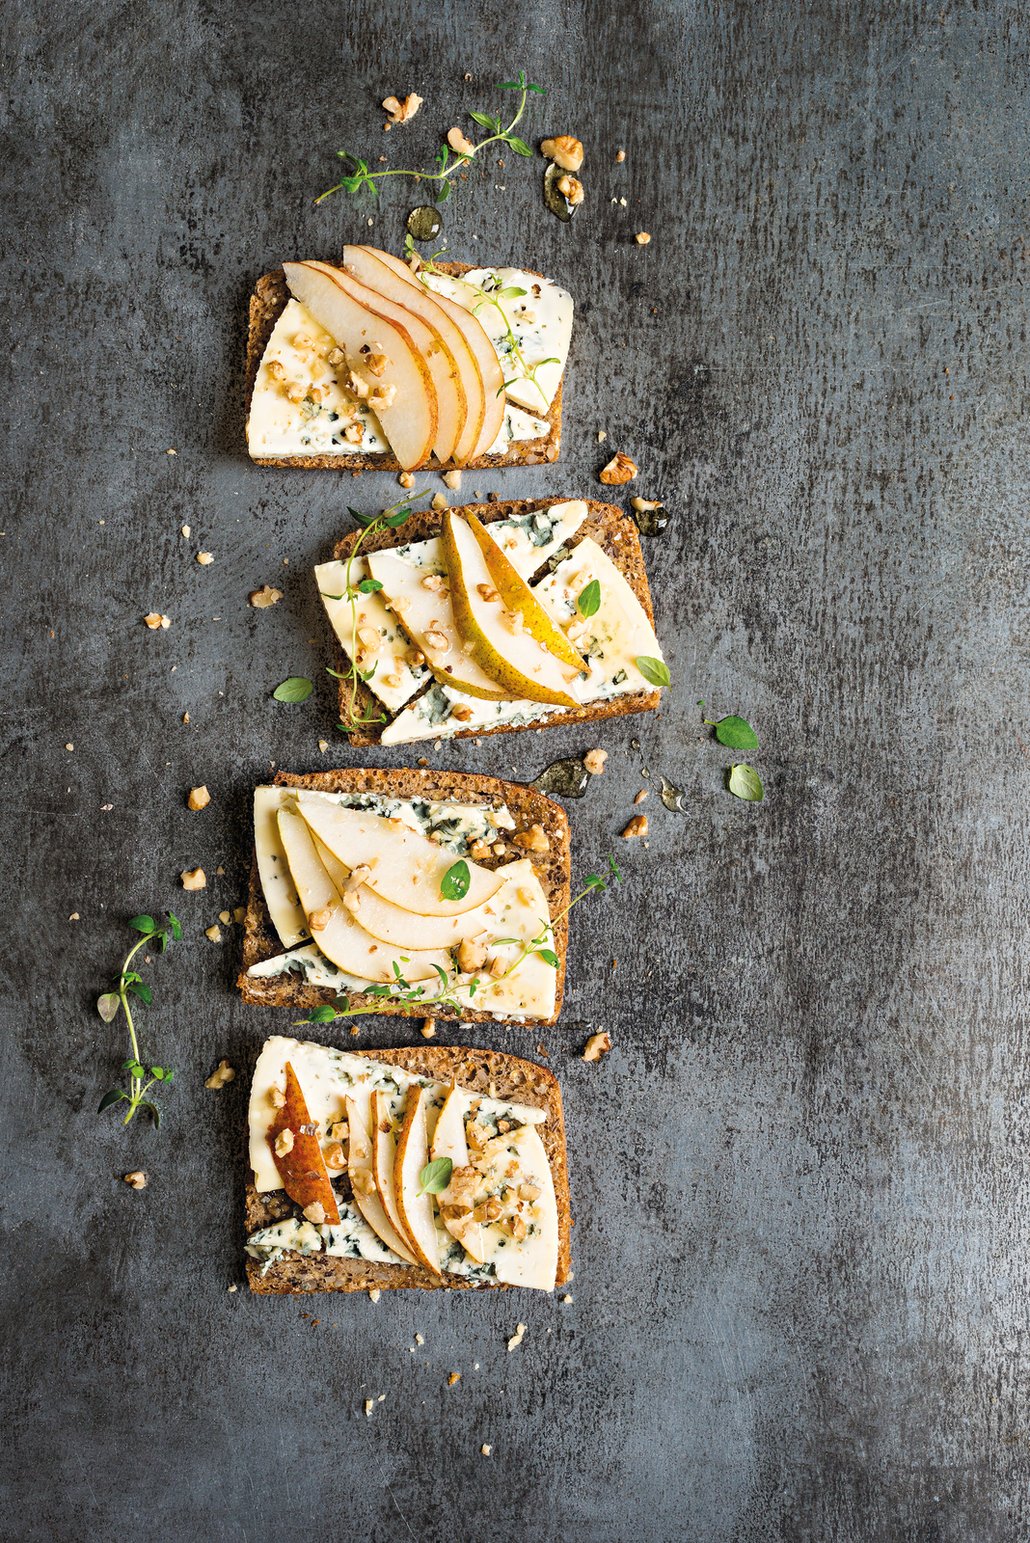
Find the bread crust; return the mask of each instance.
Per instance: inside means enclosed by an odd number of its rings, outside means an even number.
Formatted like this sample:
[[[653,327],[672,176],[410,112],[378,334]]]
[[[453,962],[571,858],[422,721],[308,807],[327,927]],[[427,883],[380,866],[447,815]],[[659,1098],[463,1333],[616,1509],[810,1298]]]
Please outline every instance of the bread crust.
[[[244,424],[248,418],[258,369],[275,325],[290,296],[282,270],[276,270],[263,275],[257,280],[249,301],[245,380]],[[427,471],[451,469],[471,470],[552,463],[560,454],[563,386],[560,382],[548,411],[532,414],[548,424],[548,433],[536,439],[513,442],[502,455],[483,455],[464,463],[434,461],[421,469]],[[332,470],[357,474],[365,470],[400,471],[400,464],[391,453],[367,453],[281,457],[250,457],[256,465],[311,470]],[[446,274],[457,278],[471,270],[472,265],[455,262],[446,262],[436,265]]]
[[[588,516],[569,544],[571,549],[584,537],[591,537],[616,564],[640,602],[653,627],[654,614],[639,532],[634,522],[616,506],[587,499]],[[562,727],[575,722],[590,722],[657,709],[662,698],[659,689],[644,689],[608,701],[552,711],[527,729]],[[442,511],[426,510],[412,514],[400,528],[383,530],[362,540],[362,553],[404,545],[439,535],[442,527]],[[568,500],[554,497],[535,500],[511,500],[454,507],[452,512],[460,516],[475,515],[485,524],[545,509]],[[386,711],[367,685],[358,682],[355,695],[359,715]],[[477,727],[440,736],[446,740],[477,738],[520,731],[502,724],[491,728]],[[380,744],[383,726],[353,730],[347,735],[349,744],[358,748]],[[362,532],[356,529],[337,541],[333,556],[344,561]],[[339,683],[340,717],[345,720],[350,713],[350,681]],[[334,664],[340,674],[349,670],[349,661],[333,633]]]
[[[566,1284],[571,1266],[571,1233],[572,1221],[562,1100],[555,1075],[537,1063],[502,1052],[462,1047],[424,1045],[390,1050],[361,1050],[353,1053],[397,1065],[415,1075],[456,1082],[474,1092],[489,1094],[492,1083],[498,1097],[546,1110],[548,1118],[539,1131],[552,1169],[558,1215],[559,1247],[556,1286]],[[382,1264],[359,1260],[295,1255],[276,1261],[263,1276],[261,1263],[247,1256],[246,1269],[250,1291],[259,1294],[296,1294],[332,1291],[350,1292],[373,1289],[513,1289],[497,1282],[476,1286],[458,1276],[437,1277],[423,1267]],[[246,1234],[292,1214],[295,1209],[282,1190],[260,1195],[248,1180],[244,1208]]]
[[[508,807],[516,823],[515,834],[539,823],[548,837],[549,849],[543,853],[527,852],[546,895],[553,923],[553,938],[558,959],[555,1012],[549,1018],[528,1020],[537,1027],[551,1026],[557,1021],[563,999],[568,941],[568,917],[563,915],[570,901],[571,851],[569,821],[561,806],[529,786],[483,775],[439,772],[429,769],[394,769],[341,768],[304,775],[277,772],[273,784],[328,792],[371,793],[386,797],[411,798]],[[242,967],[236,982],[243,1000],[254,1005],[288,1007],[300,1012],[334,1001],[339,993],[333,989],[314,986],[293,975],[254,980],[247,972],[255,964],[284,951],[272,924],[262,890],[255,855],[252,860],[248,901],[244,923]],[[425,1003],[408,1006],[380,998],[375,1015],[482,1023],[499,1021],[495,1013],[468,1011],[460,1014]],[[497,869],[512,858],[490,856],[481,866]]]

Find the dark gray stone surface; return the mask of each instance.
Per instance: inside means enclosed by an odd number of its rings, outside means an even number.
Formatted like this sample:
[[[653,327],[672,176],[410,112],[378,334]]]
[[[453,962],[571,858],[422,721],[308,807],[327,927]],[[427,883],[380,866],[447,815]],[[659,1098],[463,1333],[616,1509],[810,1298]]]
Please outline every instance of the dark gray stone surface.
[[[6,1314],[3,1535],[15,1538],[391,1539],[996,1540],[1027,1536],[1026,797],[1027,682],[1026,11],[1010,3],[519,5],[38,4],[12,0],[5,18],[6,321],[11,335],[2,552],[5,954],[2,1044]],[[565,1018],[545,1040],[566,1096],[576,1214],[573,1304],[524,1295],[257,1300],[238,1290],[245,1083],[260,1041],[286,1022],[234,999],[238,936],[211,945],[201,931],[244,892],[249,791],[273,763],[299,771],[339,760],[326,641],[308,571],[346,524],[345,505],[392,502],[394,479],[258,471],[240,453],[244,302],[254,276],[289,255],[332,255],[350,237],[398,247],[413,191],[395,182],[377,210],[310,199],[333,179],[337,146],[423,161],[464,109],[499,105],[489,85],[522,65],[552,93],[531,108],[526,137],[573,130],[587,143],[587,206],[568,229],[542,210],[539,161],[473,175],[445,213],[454,256],[530,263],[571,286],[580,304],[560,466],[465,479],[472,490],[589,495],[609,450],[626,449],[674,514],[667,538],[648,545],[654,595],[676,687],[659,718],[448,748],[436,764],[526,775],[596,739],[611,751],[610,771],[572,811],[579,872],[619,848],[625,888],[576,912]],[[145,1049],[179,1068],[160,1133],[93,1112],[125,1051],[91,1008],[125,947],[127,915],[168,904],[183,915],[189,938],[155,967]],[[767,802],[745,807],[720,788],[728,756],[706,739],[698,699],[756,722]],[[617,841],[639,779],[643,760],[685,784],[686,817],[656,806],[647,848]],[[384,137],[378,98],[417,88],[427,103],[416,123]],[[307,706],[276,706],[270,688],[290,672],[319,678]],[[610,1030],[616,1048],[601,1067],[576,1058],[590,1027]],[[241,1070],[225,1093],[205,1092],[202,1080],[222,1054]],[[226,868],[203,895],[182,895],[179,870]],[[255,613],[245,596],[264,581],[286,589],[277,609]],[[203,815],[183,807],[197,781],[215,796]],[[396,1044],[402,1029],[364,1028],[361,1044]],[[151,1175],[141,1195],[118,1178],[138,1165]],[[173,617],[166,633],[142,627],[151,608]]]

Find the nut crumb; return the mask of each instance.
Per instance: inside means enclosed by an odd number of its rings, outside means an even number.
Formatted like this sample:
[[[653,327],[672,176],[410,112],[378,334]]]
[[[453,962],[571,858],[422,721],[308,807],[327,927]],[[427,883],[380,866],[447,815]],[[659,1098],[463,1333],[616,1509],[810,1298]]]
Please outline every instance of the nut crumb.
[[[441,492],[437,492],[431,501],[431,506],[434,510],[439,511],[448,507],[448,502],[446,496]]]
[[[68,752],[73,752],[75,747],[73,742],[67,742],[63,748]]]
[[[162,613],[150,612],[143,618],[146,625],[150,630],[168,629],[171,625],[171,621],[170,617]]]
[[[398,477],[398,482],[401,487],[407,490],[413,488],[415,480],[413,474],[409,472],[401,472]]]
[[[451,149],[460,155],[471,156],[475,148],[459,127],[453,126],[446,135],[447,142]]]
[[[227,1287],[227,1291],[230,1295],[238,1292],[238,1286],[236,1283],[232,1283]]]
[[[424,1336],[420,1333],[416,1333],[414,1337],[416,1345],[422,1346],[425,1342]]]
[[[634,805],[640,805],[649,797],[649,790],[646,788],[641,788],[634,797],[633,801]]]
[[[227,910],[222,910],[219,914],[218,920],[224,925],[229,925],[232,920],[232,914]]]
[[[481,1454],[485,1457],[490,1457],[492,1453],[492,1446],[489,1444],[483,1444],[480,1449]]]
[[[456,490],[461,487],[462,477],[461,469],[457,470],[450,470],[443,473],[442,479],[445,485],[452,490]]]
[[[517,1324],[515,1334],[508,1339],[507,1344],[507,1348],[509,1353],[519,1346],[520,1346],[527,1330],[527,1325],[521,1322]]]
[[[135,1190],[141,1190],[147,1187],[148,1180],[145,1171],[141,1170],[136,1170],[123,1175],[124,1182]]]
[[[624,163],[626,159],[626,153],[625,149],[620,147],[617,151],[615,157],[615,161],[618,165]]]
[[[80,913],[74,912],[69,915],[68,921],[75,922],[80,920]]]
[[[633,817],[628,823],[621,833],[623,839],[631,839],[646,836],[648,832],[648,817],[642,814]]]
[[[210,565],[214,561],[214,557],[212,553],[208,551],[199,551],[196,556],[196,560],[199,565],[204,566]]]
[[[189,539],[191,532],[191,528],[187,523],[181,526],[181,534],[184,539]]]
[[[581,1058],[586,1062],[597,1062],[611,1050],[612,1044],[610,1036],[607,1032],[600,1032],[591,1035],[588,1039]]]
[[[652,238],[650,234],[641,230],[634,237],[636,244],[643,246],[649,244]]]
[[[447,1380],[447,1386],[455,1386],[461,1379],[461,1373],[457,1371],[453,1371],[449,1376]]]
[[[584,767],[591,776],[603,775],[608,756],[608,752],[598,747],[587,752],[583,758]]]
[[[572,1293],[565,1293],[561,1299],[564,1304],[571,1304],[574,1299]]]
[[[203,868],[198,867],[193,870],[182,871],[180,875],[183,889],[189,891],[203,890],[207,885],[207,878]]]
[[[329,747],[329,742],[323,738],[318,741],[318,748],[321,754],[325,754]]]
[[[571,207],[577,207],[583,203],[585,196],[585,191],[580,179],[566,172],[557,180],[556,187]]]
[[[423,105],[424,99],[416,93],[410,93],[401,99],[394,95],[390,95],[382,101],[381,105],[388,115],[388,121],[383,127],[388,130],[394,126],[411,120],[418,112]]]
[[[597,442],[600,444],[604,443],[608,438],[607,431],[603,430],[599,430],[597,433]]]
[[[206,785],[199,785],[190,790],[187,801],[188,807],[191,811],[201,811],[211,803],[211,796]]]
[[[248,598],[250,605],[255,608],[260,609],[268,608],[279,602],[283,597],[283,591],[264,583],[260,588],[250,592]]]
[[[213,924],[205,930],[205,935],[211,942],[220,942],[222,938],[221,930],[217,924]]]
[[[421,1027],[421,1033],[423,1038],[427,1040],[433,1039],[436,1035],[437,1030],[434,1021],[430,1018],[426,1018]]]
[[[606,465],[599,474],[599,479],[602,484],[609,485],[620,485],[625,484],[634,479],[638,474],[638,468],[631,458],[619,451]]]
[[[370,1301],[374,1304],[379,1302],[381,1295],[381,1290],[377,1287],[373,1287],[368,1290],[368,1296]]]
[[[219,1090],[235,1078],[235,1069],[223,1058],[212,1073],[205,1081],[205,1088],[212,1090]]]

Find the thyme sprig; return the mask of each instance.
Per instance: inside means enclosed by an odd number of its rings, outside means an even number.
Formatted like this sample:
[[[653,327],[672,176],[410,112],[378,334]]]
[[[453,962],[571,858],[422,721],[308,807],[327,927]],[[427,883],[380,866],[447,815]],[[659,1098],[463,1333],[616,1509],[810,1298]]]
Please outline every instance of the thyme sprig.
[[[399,177],[423,183],[435,184],[433,195],[435,203],[443,202],[450,194],[454,177],[482,151],[492,145],[503,144],[521,157],[532,158],[534,153],[530,145],[513,132],[523,117],[530,94],[546,94],[545,88],[528,81],[521,69],[516,80],[498,83],[495,89],[520,92],[518,108],[506,126],[499,117],[473,110],[469,115],[478,125],[489,130],[488,136],[472,146],[468,152],[454,150],[446,143],[441,146],[434,160],[435,170],[386,169],[372,172],[367,162],[345,149],[336,153],[350,168],[340,181],[317,197],[314,203],[319,204],[336,193],[344,191],[353,195],[366,191],[374,198],[379,196],[378,182],[389,177]]]
[[[361,991],[360,996],[371,1000],[355,1007],[348,995],[338,996],[333,1002],[320,1005],[302,1019],[294,1023],[295,1027],[378,1013],[384,999],[401,1006],[405,1014],[423,1013],[431,1009],[450,1008],[459,1013],[471,1003],[482,980],[476,975],[464,987],[460,984],[456,965],[451,975],[438,965],[433,966],[442,986],[439,994],[427,998],[424,986],[414,985],[406,978],[400,966],[408,960],[403,956],[392,962],[393,982],[370,985]],[[554,928],[588,895],[607,888],[609,880],[598,874],[589,874],[578,892],[555,918],[541,921],[541,930],[528,940],[499,937],[492,940],[492,947],[519,944],[519,954],[500,977],[491,977],[491,985],[509,979],[531,956],[536,955],[553,968],[559,968],[560,959],[550,944],[554,939]],[[611,882],[621,883],[621,874],[613,858],[608,858]],[[469,1003],[461,1002],[456,994],[459,989],[467,990]]]
[[[98,1114],[125,1101],[129,1106],[122,1123],[127,1126],[140,1108],[147,1109],[157,1127],[160,1122],[160,1111],[156,1103],[145,1097],[154,1083],[171,1083],[174,1073],[170,1068],[143,1064],[130,997],[150,1007],[153,1000],[152,990],[131,966],[137,954],[149,945],[163,954],[172,940],[179,941],[182,936],[181,924],[173,913],[167,912],[167,922],[162,925],[149,915],[139,915],[130,920],[129,925],[142,935],[126,955],[116,985],[97,999],[97,1011],[105,1023],[112,1023],[120,1011],[125,1015],[131,1053],[121,1069],[129,1073],[129,1088],[114,1086],[105,1093],[98,1107]]]
[[[343,673],[328,667],[327,674],[348,685],[348,701],[344,716],[336,727],[348,735],[363,727],[385,724],[388,718],[371,703],[359,713],[357,701],[359,685],[372,680],[377,665],[364,672],[358,665],[358,602],[360,596],[375,593],[382,589],[381,583],[369,577],[353,584],[353,566],[366,539],[386,529],[398,529],[414,512],[414,504],[431,493],[431,487],[413,494],[384,510],[377,516],[370,516],[350,507],[348,512],[363,527],[346,560],[344,576],[344,592],[340,595],[322,594],[324,599],[347,600],[350,609],[351,631],[348,668]]]

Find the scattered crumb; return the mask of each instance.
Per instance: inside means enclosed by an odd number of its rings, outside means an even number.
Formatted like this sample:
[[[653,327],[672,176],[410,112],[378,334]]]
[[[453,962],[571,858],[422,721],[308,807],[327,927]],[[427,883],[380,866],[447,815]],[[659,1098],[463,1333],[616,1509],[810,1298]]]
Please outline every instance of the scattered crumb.
[[[481,1454],[485,1457],[490,1457],[492,1452],[492,1446],[489,1444],[483,1444],[480,1449]]]
[[[321,754],[325,754],[329,747],[329,742],[323,738],[318,741],[318,748]]]
[[[368,1295],[369,1299],[373,1304],[379,1302],[381,1295],[381,1290],[377,1287],[373,1287],[368,1290]]]
[[[606,1031],[593,1034],[589,1037],[581,1058],[586,1062],[597,1062],[611,1050],[612,1044],[610,1036]]]
[[[597,433],[597,442],[600,444],[604,443],[608,438],[607,431],[603,430],[599,430]]]
[[[162,613],[152,612],[144,616],[143,620],[148,628],[152,630],[166,629],[170,627],[171,621],[170,617]]]
[[[262,609],[272,606],[279,602],[283,596],[283,592],[272,586],[265,584],[259,588],[249,593],[248,599],[251,606],[255,608]]]
[[[229,1294],[235,1294],[238,1290],[238,1285],[235,1283],[233,1283],[228,1286],[227,1290]]]
[[[626,152],[624,148],[619,148],[616,153],[615,157],[615,161],[618,165],[624,163],[626,159]]]
[[[423,1022],[421,1029],[422,1037],[428,1040],[434,1038],[437,1032],[435,1024],[432,1018],[427,1017]]]
[[[635,243],[642,246],[649,244],[652,238],[649,233],[642,231],[635,234]]]
[[[384,1402],[387,1394],[383,1393],[378,1396],[377,1402]]]
[[[572,1293],[565,1293],[561,1299],[564,1304],[572,1304],[574,1299]]]
[[[191,528],[187,523],[181,526],[181,534],[184,539],[189,539],[191,535]]]
[[[222,877],[225,873],[225,869],[223,865],[217,866],[215,871],[217,876]]]
[[[462,477],[461,470],[450,470],[442,473],[442,480],[447,487],[452,490],[457,490],[461,487]]]
[[[455,1386],[461,1379],[461,1373],[457,1371],[453,1371],[449,1376],[447,1380],[447,1386]]]
[[[233,912],[233,918],[236,923],[240,924],[244,922],[246,915],[247,907],[242,905],[235,908]]]
[[[518,1323],[514,1334],[507,1340],[507,1348],[509,1353],[522,1344],[522,1342],[528,1326],[523,1323]]]
[[[177,456],[177,451],[173,448],[169,448],[165,451],[167,456]]]
[[[188,807],[191,811],[201,811],[211,803],[211,796],[206,785],[199,785],[190,790],[187,801]]]
[[[234,1068],[223,1058],[213,1072],[205,1081],[204,1087],[211,1090],[219,1090],[234,1079],[236,1074]]]
[[[73,752],[75,747],[73,742],[67,742],[64,747],[67,752]]]
[[[222,938],[221,930],[217,924],[214,924],[205,929],[205,935],[211,942],[220,942]]]
[[[411,489],[414,485],[415,480],[413,474],[409,472],[401,472],[398,477],[398,482],[401,487],[405,489]]]
[[[648,835],[648,817],[644,815],[637,815],[631,819],[621,833],[623,839],[632,839]]]
[[[445,494],[441,492],[437,492],[431,501],[431,507],[435,510],[439,511],[448,507],[448,502]]]
[[[182,871],[180,875],[183,888],[189,891],[205,889],[208,882],[203,868],[199,867],[193,870]]]
[[[416,1345],[422,1346],[425,1342],[424,1336],[420,1333],[416,1333],[414,1337]]]
[[[80,913],[74,912],[69,915],[68,921],[72,922],[76,922],[80,920]]]
[[[646,788],[641,788],[634,797],[633,801],[634,805],[640,805],[649,797],[649,790]]]
[[[366,1399],[364,1402],[364,1412],[366,1417],[370,1417],[374,1409],[374,1400],[370,1399]]]
[[[599,479],[602,484],[609,485],[622,485],[634,479],[638,474],[638,468],[631,458],[619,451],[605,466],[599,474]]]
[[[148,1180],[145,1171],[141,1170],[136,1170],[123,1175],[124,1182],[135,1190],[139,1191],[147,1187]]]
[[[209,565],[214,562],[214,557],[212,553],[207,551],[199,551],[196,556],[197,563],[203,566]]]
[[[231,914],[228,910],[224,910],[219,913],[219,921],[224,925],[230,925],[232,918]]]
[[[190,715],[188,711],[183,713],[181,721],[184,725],[188,725],[190,722]]]
[[[604,773],[608,752],[602,749],[596,748],[587,752],[583,758],[584,767],[591,776],[596,776]]]
[[[423,104],[424,99],[416,93],[410,93],[401,99],[393,95],[384,98],[381,105],[388,115],[388,120],[384,125],[384,129],[388,131],[394,126],[411,120],[418,112]]]

